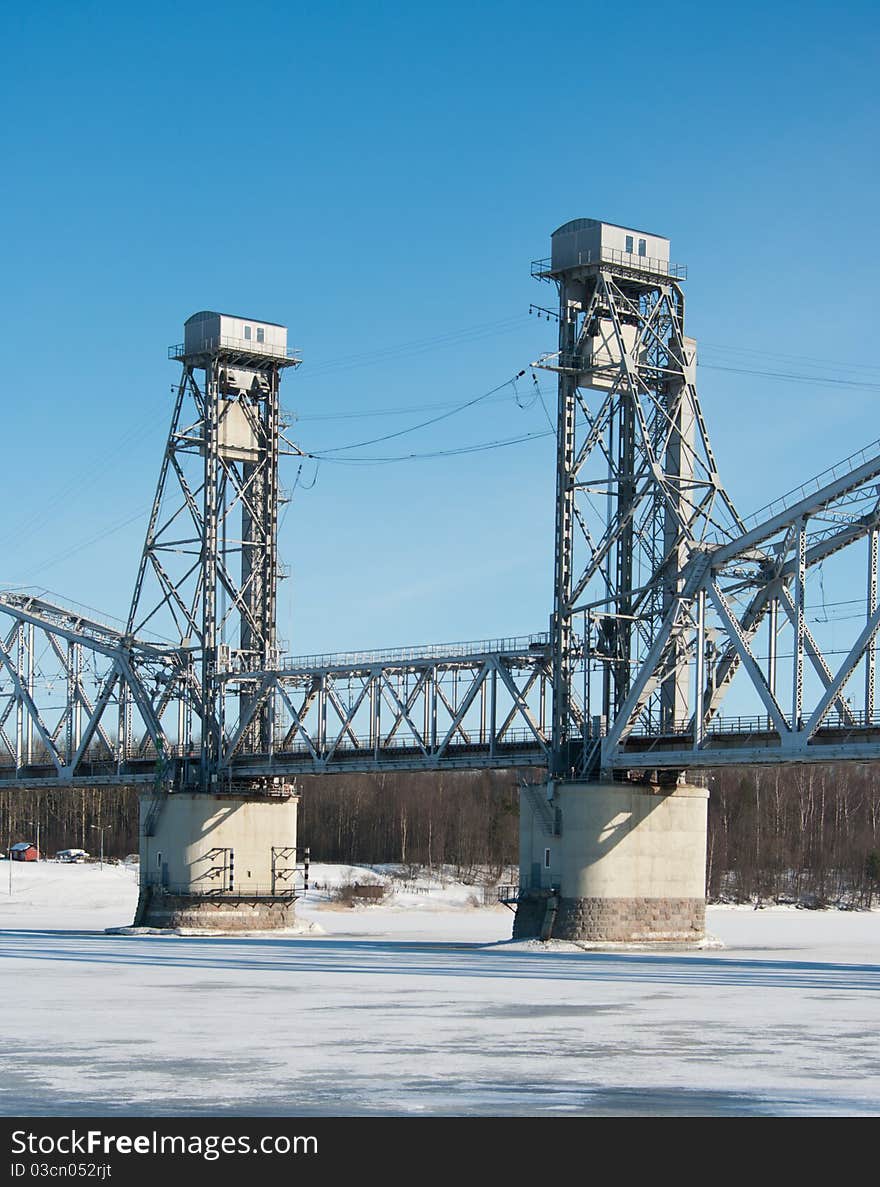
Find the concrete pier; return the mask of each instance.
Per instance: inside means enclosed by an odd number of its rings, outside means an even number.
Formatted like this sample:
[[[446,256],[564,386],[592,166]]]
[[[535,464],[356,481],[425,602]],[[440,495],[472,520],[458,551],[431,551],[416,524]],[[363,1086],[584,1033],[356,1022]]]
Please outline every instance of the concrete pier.
[[[520,897],[514,927],[514,938],[550,938],[595,942],[693,942],[705,939],[705,875],[708,790],[685,784],[669,788],[630,783],[557,783],[524,789],[521,795],[520,868]]]
[[[294,918],[298,796],[179,792],[161,798],[142,796],[140,807],[140,894],[135,920],[135,926],[203,928],[213,930],[258,930],[291,926]]]

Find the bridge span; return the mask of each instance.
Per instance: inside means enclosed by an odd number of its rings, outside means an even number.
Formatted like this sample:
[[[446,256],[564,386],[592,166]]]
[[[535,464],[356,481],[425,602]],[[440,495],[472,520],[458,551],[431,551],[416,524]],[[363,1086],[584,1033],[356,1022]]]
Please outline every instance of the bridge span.
[[[520,934],[558,930],[576,937],[693,936],[702,929],[700,845],[705,843],[705,793],[686,781],[687,773],[721,765],[875,760],[880,758],[880,717],[875,690],[880,530],[880,442],[874,442],[745,519],[722,482],[697,390],[697,345],[685,329],[684,266],[671,263],[668,238],[591,219],[574,219],[552,233],[550,258],[534,262],[532,276],[556,291],[557,347],[531,364],[557,376],[555,540],[549,631],[520,638],[341,655],[286,657],[279,650],[277,621],[279,462],[303,452],[286,434],[279,403],[280,378],[300,364],[282,325],[208,311],[193,314],[171,356],[182,368],[128,617],[123,623],[27,589],[0,591],[0,787],[141,783],[148,792],[141,841],[154,871],[145,887],[160,898],[185,883],[188,912],[203,890],[192,840],[216,828],[211,890],[241,894],[230,831],[207,814],[210,799],[225,796],[225,821],[233,797],[262,849],[246,860],[274,885],[296,847],[292,778],[300,773],[495,767],[538,768],[541,777],[522,793]],[[276,802],[281,790],[291,803],[281,815]],[[269,841],[281,821],[285,842]],[[847,607],[832,621],[827,605]]]

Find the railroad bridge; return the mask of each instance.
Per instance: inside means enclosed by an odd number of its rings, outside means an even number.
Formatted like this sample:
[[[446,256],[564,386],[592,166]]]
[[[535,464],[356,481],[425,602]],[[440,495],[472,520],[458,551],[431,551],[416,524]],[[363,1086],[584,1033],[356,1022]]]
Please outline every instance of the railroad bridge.
[[[685,268],[671,262],[668,238],[591,219],[575,219],[552,233],[550,258],[532,262],[532,276],[555,292],[556,344],[531,365],[557,375],[555,543],[548,631],[522,637],[347,654],[287,656],[279,650],[277,624],[279,470],[281,458],[303,452],[288,436],[279,401],[281,378],[300,363],[281,325],[209,311],[193,314],[169,356],[182,367],[127,622],[113,625],[78,607],[23,590],[0,591],[0,786],[142,785],[142,919],[166,923],[225,917],[229,926],[289,920],[298,847],[292,781],[298,773],[491,767],[545,769],[546,779],[524,783],[521,801],[521,877],[516,932],[593,939],[699,939],[703,931],[706,792],[687,773],[724,765],[874,760],[880,756],[880,721],[875,703],[880,444],[875,442],[744,520],[721,481],[697,392],[697,343],[685,332]],[[848,593],[850,633],[844,646],[829,646],[807,614],[833,576]]]

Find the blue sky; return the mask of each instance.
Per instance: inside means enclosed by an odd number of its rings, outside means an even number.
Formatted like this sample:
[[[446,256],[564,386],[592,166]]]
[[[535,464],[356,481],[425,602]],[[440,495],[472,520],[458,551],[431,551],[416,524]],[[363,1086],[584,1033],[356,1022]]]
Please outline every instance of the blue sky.
[[[669,235],[674,259],[688,264],[688,330],[700,340],[700,391],[722,474],[743,513],[876,438],[880,364],[873,356],[878,193],[878,17],[874,4],[574,5],[224,4],[34,4],[7,15],[3,52],[4,280],[0,301],[6,350],[0,584],[32,584],[124,618],[159,464],[178,367],[165,357],[190,312],[211,307],[286,323],[305,363],[282,387],[300,445],[315,451],[394,432],[426,418],[425,411],[494,389],[555,343],[555,325],[528,317],[529,303],[552,303],[553,291],[529,278],[529,260],[548,253],[551,230],[575,216],[597,217]],[[280,595],[281,634],[298,653],[528,633],[546,627],[552,586],[554,455],[550,438],[492,451],[378,466],[330,465],[306,465],[281,533],[282,554],[293,570]],[[441,451],[546,429],[529,377],[475,409],[388,444],[387,453]],[[807,376],[807,383],[749,371]]]

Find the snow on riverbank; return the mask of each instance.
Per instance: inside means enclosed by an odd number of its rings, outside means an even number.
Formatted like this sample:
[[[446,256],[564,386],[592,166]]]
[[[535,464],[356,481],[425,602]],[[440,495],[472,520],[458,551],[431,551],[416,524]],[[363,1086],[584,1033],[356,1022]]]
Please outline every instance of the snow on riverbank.
[[[510,940],[513,912],[491,900],[485,905],[482,885],[458,881],[451,871],[414,871],[395,865],[369,867],[315,862],[310,869],[310,889],[297,904],[297,916],[316,925],[313,935],[492,943]],[[133,920],[137,897],[137,864],[115,864],[9,863],[0,861],[0,928],[87,930],[128,927]],[[861,912],[801,909],[790,906],[770,906],[756,910],[752,905],[709,906],[706,931],[726,949],[786,960],[807,952],[809,959],[880,963],[880,910]],[[339,887],[357,882],[385,884],[389,894],[382,902],[348,906],[336,900]],[[553,943],[543,949],[577,951],[576,946]],[[12,868],[12,891],[9,895],[10,864]]]
[[[297,915],[305,921],[320,922],[320,930],[331,934],[421,937],[436,930],[438,938],[455,938],[477,942],[492,942],[509,937],[513,913],[496,902],[484,907],[482,886],[457,881],[450,872],[414,872],[399,866],[358,867],[340,864],[312,864],[309,889],[298,902]],[[137,899],[138,868],[136,864],[67,864],[48,861],[31,863],[0,862],[0,928],[53,928],[97,931],[128,926],[133,920]],[[353,908],[337,900],[338,888],[355,883],[384,885],[388,896],[380,903],[357,903]],[[11,866],[12,891],[9,895]]]

